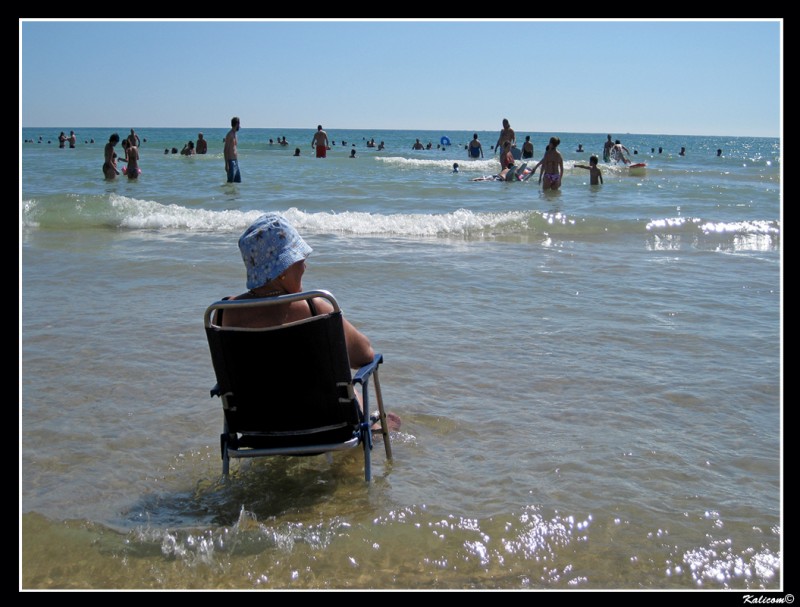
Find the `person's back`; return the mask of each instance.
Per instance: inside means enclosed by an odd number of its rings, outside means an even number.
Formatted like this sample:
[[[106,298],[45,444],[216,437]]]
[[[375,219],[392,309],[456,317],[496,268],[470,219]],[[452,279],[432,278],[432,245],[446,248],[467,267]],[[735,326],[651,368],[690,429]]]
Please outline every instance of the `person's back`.
[[[628,149],[624,146],[618,138],[614,143],[611,154],[613,159],[618,162],[621,161],[625,164],[632,162],[627,158],[626,159],[625,152],[630,153]]]
[[[525,142],[522,147],[522,159],[529,159],[533,158],[534,148],[533,144],[530,140],[530,136],[526,136]]]
[[[275,213],[267,213],[258,218],[239,238],[239,247],[247,272],[247,292],[230,298],[234,300],[261,298],[303,292],[302,280],[306,267],[306,258],[311,254],[312,249],[282,215]],[[312,302],[313,309],[304,301],[259,308],[228,309],[222,321],[222,326],[249,327],[255,328],[281,325],[334,311],[332,305],[326,299],[314,298]],[[355,369],[374,360],[374,351],[368,338],[343,317],[345,336],[351,366]]]
[[[330,146],[327,133],[323,129],[321,125],[318,124],[317,131],[312,138],[311,146],[315,148],[317,158],[326,158],[326,153]]]
[[[562,157],[559,151],[551,144],[550,149],[545,154],[543,161],[543,172],[553,174],[558,173]]]
[[[306,267],[306,260],[313,250],[281,214],[268,213],[261,216],[247,228],[238,241],[239,249],[246,268],[246,280],[247,292],[225,299],[236,300],[258,299],[304,292],[302,281]],[[309,300],[257,307],[228,308],[217,322],[226,327],[257,328],[274,327],[333,312],[333,306],[327,299],[316,297]],[[376,354],[368,338],[342,315],[345,343],[351,368],[356,369],[373,362]],[[397,431],[401,426],[401,420],[396,414],[387,412],[386,419],[390,430]],[[355,396],[363,410],[361,396],[357,390]],[[381,426],[376,424],[373,431]]]
[[[198,133],[198,137],[195,145],[195,149],[197,154],[203,154],[207,153],[207,142],[204,138],[203,133]]]
[[[137,179],[139,175],[139,154],[137,146],[128,144],[127,149],[127,175],[129,179]]]
[[[593,154],[590,158],[590,166],[576,164],[574,168],[581,168],[589,170],[590,174],[590,185],[598,185],[603,183],[602,173],[598,166],[598,157]]]
[[[470,157],[474,158],[483,157],[482,145],[478,138],[477,132],[473,136],[473,140],[469,144],[469,153]]]
[[[551,137],[548,148],[540,163],[542,166],[541,176],[544,189],[550,189],[555,190],[559,188],[563,177],[563,158],[558,148],[561,140],[557,137]]]

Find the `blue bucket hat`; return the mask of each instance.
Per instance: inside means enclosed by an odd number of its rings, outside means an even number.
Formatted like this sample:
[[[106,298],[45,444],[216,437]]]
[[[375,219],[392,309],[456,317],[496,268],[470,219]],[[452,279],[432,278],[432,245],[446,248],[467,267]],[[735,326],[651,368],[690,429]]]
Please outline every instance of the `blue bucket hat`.
[[[284,217],[276,213],[268,213],[261,216],[243,233],[238,242],[239,247],[247,272],[247,289],[253,289],[263,286],[283,274],[291,265],[308,257],[313,250]]]

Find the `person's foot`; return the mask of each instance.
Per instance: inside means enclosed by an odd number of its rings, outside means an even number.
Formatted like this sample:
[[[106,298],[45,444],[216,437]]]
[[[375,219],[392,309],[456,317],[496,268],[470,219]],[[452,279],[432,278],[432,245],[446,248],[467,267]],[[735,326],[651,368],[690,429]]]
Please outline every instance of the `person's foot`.
[[[386,415],[387,426],[390,432],[398,431],[401,426],[401,418],[396,414],[389,412]],[[380,433],[382,430],[378,412],[370,416],[370,420],[373,421],[371,429],[373,433]]]

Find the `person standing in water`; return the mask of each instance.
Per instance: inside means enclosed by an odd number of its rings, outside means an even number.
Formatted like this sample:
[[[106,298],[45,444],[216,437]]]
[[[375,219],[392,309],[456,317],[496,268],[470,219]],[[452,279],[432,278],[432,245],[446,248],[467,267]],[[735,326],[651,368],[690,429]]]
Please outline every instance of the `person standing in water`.
[[[312,139],[311,145],[316,149],[316,158],[325,158],[328,149],[330,149],[327,132],[323,130],[322,125],[318,125],[317,130]]]
[[[544,190],[558,190],[562,181],[564,168],[563,163],[563,158],[557,148],[560,143],[560,138],[554,136],[551,138],[544,156],[540,162],[532,169],[533,174],[541,165],[540,180]]]
[[[468,146],[468,154],[470,158],[478,159],[478,157],[483,158],[484,156],[482,145],[478,138],[478,134],[474,132],[473,137]]]
[[[590,157],[590,162],[589,166],[576,164],[574,168],[579,168],[586,169],[590,171],[590,185],[596,185],[603,184],[603,180],[602,173],[598,166],[598,158],[595,154]]]
[[[125,151],[125,158],[123,159],[127,164],[125,171],[125,173],[130,180],[138,179],[140,171],[138,163],[139,159],[138,147],[130,143],[130,139],[128,138],[122,141],[122,146]]]
[[[530,140],[530,136],[529,135],[525,137],[525,142],[522,147],[522,159],[532,159],[534,154],[534,148],[533,144]]]
[[[604,143],[603,152],[603,158],[604,162],[609,162],[611,158],[611,152],[614,146],[614,141],[612,140],[612,136],[608,133],[606,142]]]
[[[241,176],[238,161],[238,153],[237,146],[238,144],[237,133],[240,128],[240,120],[238,116],[231,119],[231,128],[224,140],[224,159],[227,178],[228,183],[241,182]]]
[[[500,132],[497,142],[495,146],[495,151],[502,154],[505,153],[505,142],[509,142],[509,150],[516,142],[514,130],[510,126],[509,120],[505,117],[502,122],[503,127]]]
[[[103,172],[106,180],[113,180],[119,173],[117,167],[117,155],[114,149],[115,145],[119,142],[120,138],[117,133],[113,133],[109,138],[109,142],[105,145],[104,152],[104,157]]]

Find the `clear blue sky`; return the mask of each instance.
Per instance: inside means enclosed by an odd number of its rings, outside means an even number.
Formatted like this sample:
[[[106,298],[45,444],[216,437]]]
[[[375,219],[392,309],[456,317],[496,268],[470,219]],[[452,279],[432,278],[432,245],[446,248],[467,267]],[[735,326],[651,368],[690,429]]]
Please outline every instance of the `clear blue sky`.
[[[387,21],[218,21],[20,20],[20,126],[64,129],[86,127],[229,127],[231,116],[240,115],[243,128],[313,128],[319,123],[330,129],[498,130],[504,116],[517,131],[634,133],[779,137],[782,133],[783,21],[777,18],[768,20],[558,21],[543,20]]]

